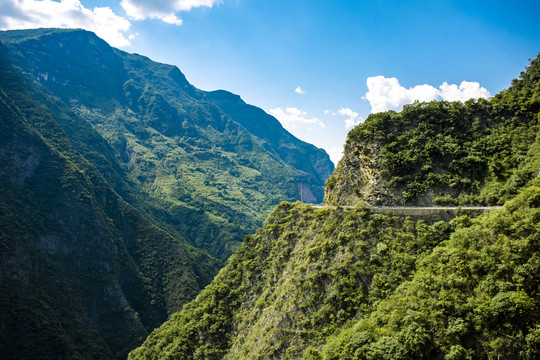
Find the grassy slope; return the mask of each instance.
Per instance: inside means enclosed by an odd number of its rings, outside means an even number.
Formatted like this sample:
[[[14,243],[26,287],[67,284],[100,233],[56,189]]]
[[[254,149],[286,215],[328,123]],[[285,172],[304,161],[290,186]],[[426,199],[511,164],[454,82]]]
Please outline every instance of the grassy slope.
[[[0,235],[0,351],[5,359],[60,358],[122,358],[146,336],[147,332],[162,323],[170,313],[176,311],[209,283],[220,266],[219,262],[205,254],[180,244],[168,234],[151,224],[112,190],[96,169],[75,151],[47,108],[32,98],[18,77],[4,63],[0,64]]]

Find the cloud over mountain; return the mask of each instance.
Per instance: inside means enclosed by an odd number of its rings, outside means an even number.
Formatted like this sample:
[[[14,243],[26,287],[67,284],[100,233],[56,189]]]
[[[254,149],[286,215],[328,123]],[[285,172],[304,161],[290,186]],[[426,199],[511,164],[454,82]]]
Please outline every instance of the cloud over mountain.
[[[222,0],[156,0],[152,1],[134,0],[123,0],[119,3],[125,11],[127,17],[120,16],[109,7],[95,7],[91,9],[86,7],[78,0],[2,0],[0,4],[0,30],[23,29],[28,29],[44,27],[59,28],[80,28],[91,31],[108,42],[111,46],[120,47],[130,46],[130,42],[137,34],[127,33],[131,26],[129,19],[134,20],[157,19],[173,25],[181,25],[182,21],[175,13],[182,11],[189,11],[194,8],[201,7],[211,7]]]
[[[299,124],[305,124],[309,125],[313,124],[324,128],[325,124],[319,119],[315,117],[308,117],[307,112],[295,107],[286,107],[285,109],[281,108],[275,108],[268,111],[271,115],[278,119],[285,128],[289,130],[295,128]],[[306,130],[310,130],[309,128]]]
[[[92,10],[87,8],[78,0],[61,0],[60,2],[49,0],[44,0],[40,1],[34,0],[5,0],[0,3],[0,29],[4,30],[9,29],[28,29],[42,27],[71,28],[81,28],[95,32],[100,37],[107,41],[112,46],[124,47],[130,45],[129,39],[134,36],[125,34],[129,29],[131,25],[128,20],[114,13],[110,7],[96,7]]]
[[[463,101],[473,98],[487,98],[491,96],[488,90],[480,86],[479,82],[473,82],[463,81],[460,85],[444,83],[438,89],[430,85],[425,84],[407,88],[401,86],[397,78],[386,78],[383,76],[367,77],[368,91],[365,96],[372,108],[372,113],[382,112],[389,110],[400,110],[404,105],[417,101],[426,102],[434,100]]]

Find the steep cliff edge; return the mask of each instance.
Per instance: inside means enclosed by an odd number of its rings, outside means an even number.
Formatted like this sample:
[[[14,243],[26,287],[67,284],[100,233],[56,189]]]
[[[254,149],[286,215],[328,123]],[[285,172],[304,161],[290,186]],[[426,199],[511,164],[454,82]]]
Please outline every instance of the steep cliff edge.
[[[345,206],[353,206],[362,201],[368,204],[375,205],[401,205],[402,202],[400,189],[393,189],[385,185],[383,175],[382,177],[380,163],[381,159],[380,152],[380,146],[375,143],[359,143],[348,140],[345,145],[344,150],[344,154],[337,166],[333,174],[326,183],[326,190],[324,202],[327,204],[339,204]]]
[[[489,100],[480,99],[464,102],[445,102],[417,103],[405,106],[401,112],[390,111],[371,115],[348,134],[343,158],[326,184],[325,204],[353,205],[361,201],[374,205],[398,205],[429,206],[435,204],[461,205],[470,204],[501,204],[516,194],[519,188],[538,175],[538,170],[533,167],[535,153],[530,149],[538,134],[540,101],[539,96],[539,58],[535,58],[531,64],[511,86]]]

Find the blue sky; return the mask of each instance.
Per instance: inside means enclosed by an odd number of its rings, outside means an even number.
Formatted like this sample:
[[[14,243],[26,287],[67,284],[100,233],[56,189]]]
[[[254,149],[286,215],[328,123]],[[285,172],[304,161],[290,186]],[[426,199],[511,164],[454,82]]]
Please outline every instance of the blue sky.
[[[229,0],[0,0],[0,28],[5,29],[52,26],[59,27],[81,27],[94,31],[112,45],[127,51],[140,53],[158,61],[177,65],[193,85],[205,90],[225,89],[238,94],[247,102],[260,107],[277,117],[287,129],[300,138],[326,149],[334,161],[338,159],[348,130],[373,112],[396,109],[411,101],[438,99],[456,100],[493,95],[505,88],[540,50],[540,1],[445,1]]]

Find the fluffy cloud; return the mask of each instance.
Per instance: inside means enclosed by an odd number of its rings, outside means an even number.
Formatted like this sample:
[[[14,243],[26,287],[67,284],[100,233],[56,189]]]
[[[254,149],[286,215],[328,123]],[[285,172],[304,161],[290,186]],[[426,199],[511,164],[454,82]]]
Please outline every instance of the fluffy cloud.
[[[154,0],[150,1],[146,0],[122,0],[120,4],[124,9],[130,18],[136,20],[141,20],[149,18],[158,19],[167,23],[177,25],[182,25],[182,20],[176,16],[176,13],[180,11],[187,11],[197,7],[210,7],[221,2],[221,0]]]
[[[307,112],[302,110],[295,107],[287,107],[286,109],[278,108],[270,109],[269,113],[278,119],[284,127],[288,130],[295,129],[299,125],[308,125],[307,130],[310,130],[309,125],[317,125],[324,128],[325,124],[317,118],[313,117],[308,117]]]
[[[396,78],[386,78],[383,76],[376,76],[367,78],[368,91],[364,97],[369,101],[372,108],[372,113],[380,112],[392,109],[399,110],[403,105],[414,102],[415,100],[426,101],[436,100],[438,94],[438,90],[432,86],[426,85],[420,85],[407,89],[401,86]]]
[[[300,94],[305,94],[305,91],[299,86],[295,89],[295,93]]]
[[[459,85],[443,83],[438,89],[430,85],[425,84],[416,86],[408,89],[401,86],[396,78],[386,78],[383,76],[376,76],[367,78],[368,91],[365,96],[372,108],[372,113],[375,113],[390,110],[401,110],[403,105],[418,101],[425,102],[439,99],[451,101],[464,101],[473,98],[486,98],[491,96],[489,92],[478,83],[464,81]]]
[[[450,85],[445,82],[440,86],[440,95],[442,99],[450,101],[465,101],[472,98],[487,98],[491,97],[491,96],[488,90],[480,86],[479,82],[472,82],[462,81],[458,88],[458,86],[454,84],[450,84]]]
[[[113,46],[123,47],[130,45],[129,38],[133,39],[133,35],[124,35],[130,27],[130,21],[117,15],[108,7],[96,7],[92,10],[86,8],[81,4],[79,0],[61,0],[60,2],[49,0],[5,0],[0,2],[0,29],[4,30],[11,29],[24,29],[44,27],[71,28],[81,28],[95,32],[99,36]]]
[[[343,108],[343,107],[338,110],[338,114],[341,115],[348,117],[345,121],[345,128],[348,129],[353,127],[359,124],[360,123],[362,119],[357,116],[360,115],[349,108]]]

